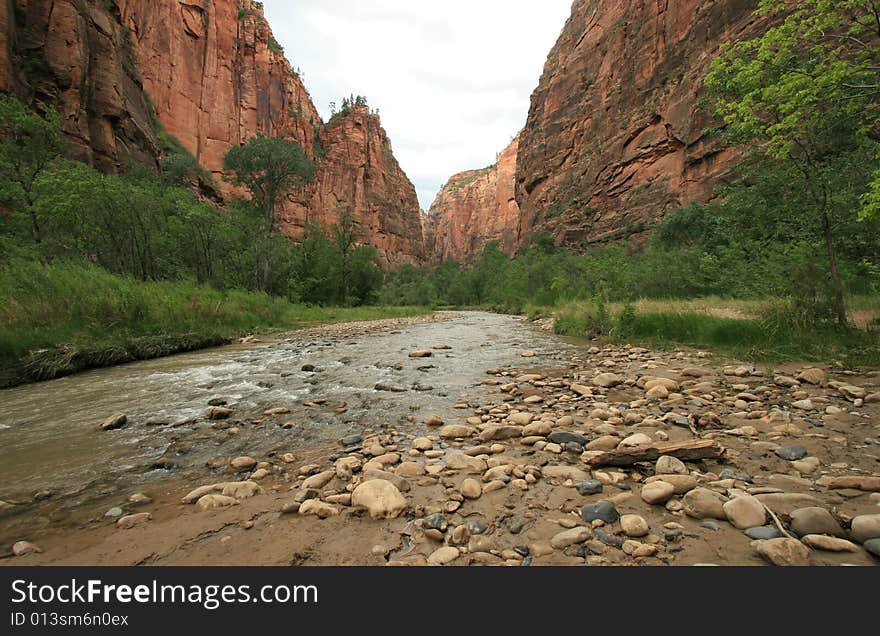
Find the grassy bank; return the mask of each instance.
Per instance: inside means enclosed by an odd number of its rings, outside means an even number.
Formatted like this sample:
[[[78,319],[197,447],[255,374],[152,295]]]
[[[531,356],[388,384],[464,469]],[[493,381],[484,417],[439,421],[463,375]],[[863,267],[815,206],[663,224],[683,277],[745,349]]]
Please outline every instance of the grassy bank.
[[[880,366],[880,299],[873,297],[850,298],[852,329],[842,330],[831,326],[807,322],[789,303],[779,300],[743,301],[714,298],[687,300],[641,301],[627,305],[618,303],[572,302],[552,308],[531,307],[528,312],[531,317],[551,317],[555,319],[554,330],[561,335],[584,336],[603,336],[615,342],[624,342],[660,348],[667,348],[682,345],[712,350],[732,357],[760,362],[801,360],[852,365]]]
[[[224,291],[184,282],[142,282],[114,275],[100,268],[67,263],[44,265],[32,262],[17,261],[0,268],[0,387],[57,377],[83,370],[218,345],[249,333],[289,330],[320,323],[420,315],[429,312],[424,308],[375,307],[333,308],[298,305],[264,294],[240,291]]]

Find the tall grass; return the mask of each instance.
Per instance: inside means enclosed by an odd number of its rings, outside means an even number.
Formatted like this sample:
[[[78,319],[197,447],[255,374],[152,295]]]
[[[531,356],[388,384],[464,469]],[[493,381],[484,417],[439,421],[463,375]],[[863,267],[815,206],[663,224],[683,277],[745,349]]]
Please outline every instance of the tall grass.
[[[115,275],[99,267],[73,263],[55,263],[48,265],[22,260],[0,265],[0,369],[0,386],[23,380],[54,377],[81,369],[158,356],[222,343],[239,336],[258,331],[292,329],[314,323],[418,315],[428,312],[423,308],[362,307],[358,308],[326,308],[292,304],[284,299],[257,293],[234,290],[224,291],[187,282],[143,282]]]
[[[555,317],[555,333],[573,336],[604,337],[616,342],[627,342],[657,347],[669,347],[681,345],[710,349],[735,357],[761,361],[804,360],[851,364],[880,365],[880,331],[855,328],[840,329],[832,325],[808,323],[790,302],[774,300],[741,303],[730,301],[715,304],[700,300],[603,306],[599,303],[570,303],[542,313]],[[866,298],[855,302],[859,307],[874,307],[874,303]]]

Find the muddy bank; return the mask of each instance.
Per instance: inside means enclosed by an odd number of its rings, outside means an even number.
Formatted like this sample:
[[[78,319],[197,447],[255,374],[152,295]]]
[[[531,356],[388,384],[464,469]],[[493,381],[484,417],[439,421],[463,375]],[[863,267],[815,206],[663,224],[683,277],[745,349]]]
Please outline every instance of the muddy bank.
[[[407,374],[434,365],[440,391],[419,393],[405,410],[382,411],[393,402],[376,403],[361,423],[311,443],[287,444],[288,452],[268,451],[250,439],[198,469],[174,473],[152,484],[119,484],[106,500],[41,524],[36,509],[2,520],[18,519],[15,532],[5,532],[5,542],[28,541],[16,550],[28,554],[2,561],[7,564],[521,565],[841,565],[876,565],[880,530],[880,384],[877,373],[790,365],[772,370],[725,364],[692,352],[664,353],[629,347],[596,347],[555,339],[511,318],[460,314],[444,326],[462,339],[435,339],[438,327],[403,329],[383,353]],[[207,440],[238,435],[248,428],[282,427],[288,414],[264,410],[261,420],[234,421],[236,411],[202,429]],[[478,353],[490,349],[507,364],[486,363]],[[479,367],[479,375],[456,385],[453,377]],[[52,519],[47,503],[38,514]]]

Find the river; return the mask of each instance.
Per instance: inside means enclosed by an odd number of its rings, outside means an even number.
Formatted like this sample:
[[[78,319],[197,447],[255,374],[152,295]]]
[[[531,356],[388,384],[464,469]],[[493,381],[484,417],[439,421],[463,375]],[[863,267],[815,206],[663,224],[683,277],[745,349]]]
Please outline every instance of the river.
[[[517,317],[478,312],[455,312],[445,320],[359,335],[289,334],[250,344],[240,344],[86,372],[71,377],[0,391],[0,499],[24,503],[40,492],[63,495],[74,505],[90,494],[114,491],[121,482],[128,488],[203,467],[213,457],[264,456],[335,444],[340,437],[390,425],[417,427],[428,412],[451,418],[454,404],[479,395],[488,368],[557,366],[570,357],[574,344],[542,331]],[[220,425],[239,429],[234,435],[205,420],[210,400],[224,400],[234,411],[232,421]],[[122,431],[98,432],[97,424],[114,413],[126,413],[130,422]],[[409,351],[448,345],[429,358],[408,358]],[[264,409],[289,408],[291,413],[272,418],[262,418]],[[538,354],[529,361],[520,354],[527,349]],[[383,384],[403,391],[375,390]],[[161,457],[167,461],[161,469],[154,468]],[[314,365],[315,371],[302,371],[303,365]]]

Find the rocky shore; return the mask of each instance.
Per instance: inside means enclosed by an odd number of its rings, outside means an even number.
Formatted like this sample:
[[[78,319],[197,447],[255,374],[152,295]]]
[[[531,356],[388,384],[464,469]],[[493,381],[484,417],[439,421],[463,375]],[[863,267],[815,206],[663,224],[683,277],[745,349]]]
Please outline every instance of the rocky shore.
[[[716,364],[708,354],[664,353],[627,346],[603,346],[586,350],[563,366],[523,350],[521,368],[487,369],[481,400],[455,404],[455,418],[423,414],[407,422],[375,426],[340,440],[335,448],[218,458],[199,481],[171,479],[155,492],[133,493],[101,519],[71,530],[21,539],[3,564],[110,564],[475,565],[878,565],[880,557],[880,395],[877,375],[797,365],[771,370],[744,364]],[[445,344],[417,343],[412,357],[438,358],[451,351]],[[290,404],[263,412],[261,421],[283,425]],[[208,415],[221,425],[236,413],[218,406]],[[101,423],[105,429],[126,425],[119,417]]]

